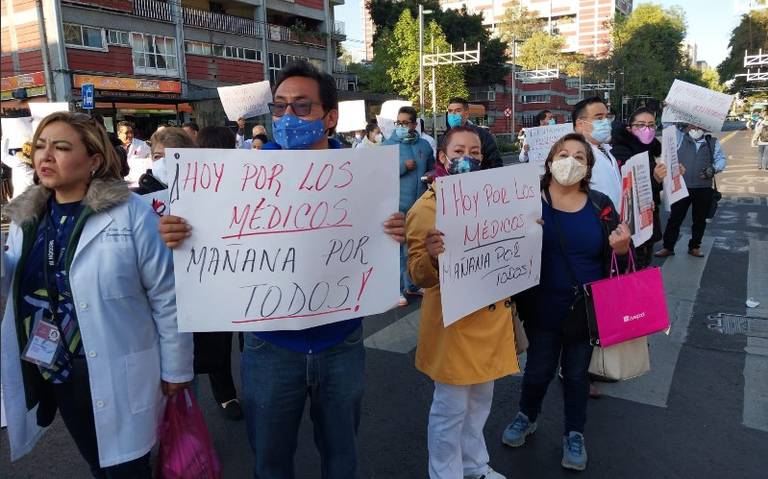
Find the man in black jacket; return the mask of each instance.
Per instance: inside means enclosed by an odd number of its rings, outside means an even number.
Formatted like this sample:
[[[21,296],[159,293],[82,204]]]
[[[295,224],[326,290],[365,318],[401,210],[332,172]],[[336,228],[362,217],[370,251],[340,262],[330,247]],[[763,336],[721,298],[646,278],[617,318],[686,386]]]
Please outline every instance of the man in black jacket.
[[[481,128],[475,125],[468,120],[469,114],[469,106],[467,100],[459,97],[450,98],[447,113],[447,119],[448,129],[461,126],[468,127],[476,131],[480,138],[481,142],[482,159],[481,168],[484,169],[494,168],[503,166],[500,154],[497,145],[493,136],[487,129]]]

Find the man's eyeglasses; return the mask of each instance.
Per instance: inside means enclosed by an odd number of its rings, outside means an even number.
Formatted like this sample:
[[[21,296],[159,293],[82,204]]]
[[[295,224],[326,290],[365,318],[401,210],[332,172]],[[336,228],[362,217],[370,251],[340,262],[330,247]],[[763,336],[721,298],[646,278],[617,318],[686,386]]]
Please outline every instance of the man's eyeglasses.
[[[415,122],[395,122],[395,126],[398,127],[408,127],[414,123]]]
[[[312,110],[312,106],[316,103],[309,100],[299,100],[292,102],[275,102],[267,104],[272,115],[278,117],[282,117],[286,113],[289,106],[290,106],[294,115],[299,116],[306,116],[310,114]]]

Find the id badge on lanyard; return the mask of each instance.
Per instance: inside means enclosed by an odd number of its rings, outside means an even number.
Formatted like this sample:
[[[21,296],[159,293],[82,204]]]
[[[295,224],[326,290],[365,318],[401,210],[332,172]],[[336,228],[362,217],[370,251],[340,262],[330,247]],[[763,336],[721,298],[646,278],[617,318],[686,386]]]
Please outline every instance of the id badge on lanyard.
[[[55,252],[55,234],[51,237],[51,230],[55,231],[50,215],[48,215],[45,236],[46,258],[43,272],[47,290],[49,303],[49,309],[52,321],[41,319],[35,322],[27,344],[22,355],[22,359],[49,369],[53,367],[63,344],[61,333],[59,326],[60,322],[58,316],[59,292],[56,283],[56,268],[58,263]],[[63,248],[59,255],[59,260],[63,252]]]

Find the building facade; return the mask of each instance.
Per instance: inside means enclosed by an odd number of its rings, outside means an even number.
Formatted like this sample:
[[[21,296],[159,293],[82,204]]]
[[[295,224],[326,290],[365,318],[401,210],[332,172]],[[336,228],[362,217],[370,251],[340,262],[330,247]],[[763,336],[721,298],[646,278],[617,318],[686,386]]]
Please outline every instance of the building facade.
[[[334,20],[333,7],[345,3],[340,0],[99,0],[2,0],[2,53],[0,57],[0,76],[2,80],[2,110],[24,108],[29,101],[67,101],[77,106],[81,100],[81,87],[85,84],[94,84],[96,111],[107,118],[108,123],[124,119],[133,120],[146,136],[161,122],[178,122],[192,117],[202,124],[222,124],[224,117],[216,90],[220,86],[275,79],[278,71],[292,59],[303,58],[335,76],[340,89],[349,90],[349,83],[336,58],[337,45],[345,39],[344,24]]]
[[[562,35],[565,40],[564,52],[575,52],[597,57],[605,56],[610,47],[610,31],[607,23],[618,13],[626,15],[632,11],[632,0],[520,0],[519,5],[535,13],[545,24],[547,31]],[[440,0],[443,9],[460,9],[465,5],[470,12],[477,13],[482,12],[484,16],[484,25],[497,34],[505,12],[512,4],[509,0]]]

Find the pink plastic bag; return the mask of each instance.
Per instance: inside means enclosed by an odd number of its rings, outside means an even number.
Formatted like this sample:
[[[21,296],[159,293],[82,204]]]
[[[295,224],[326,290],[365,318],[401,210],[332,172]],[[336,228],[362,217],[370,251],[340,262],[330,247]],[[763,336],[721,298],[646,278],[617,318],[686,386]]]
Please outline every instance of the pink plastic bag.
[[[660,267],[651,267],[638,271],[634,271],[634,260],[630,251],[630,264],[633,271],[625,274],[589,283],[586,288],[590,301],[586,301],[593,345],[606,347],[665,330],[669,327],[669,317]],[[612,260],[615,267],[616,258],[614,253]]]
[[[168,398],[163,419],[158,428],[158,435],[160,444],[158,461],[155,476],[160,479],[221,479],[221,467],[210,438],[209,433],[200,408],[189,388],[187,388]]]

